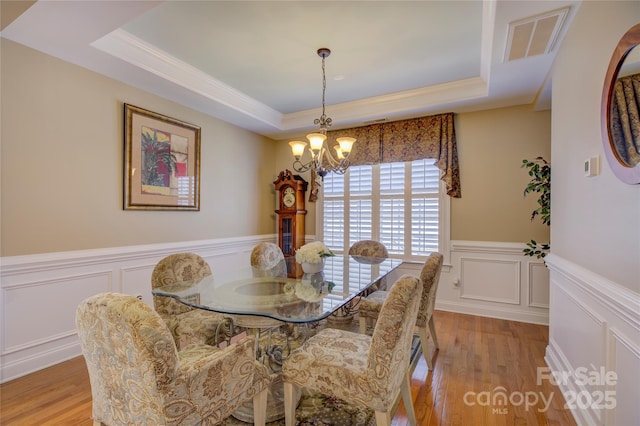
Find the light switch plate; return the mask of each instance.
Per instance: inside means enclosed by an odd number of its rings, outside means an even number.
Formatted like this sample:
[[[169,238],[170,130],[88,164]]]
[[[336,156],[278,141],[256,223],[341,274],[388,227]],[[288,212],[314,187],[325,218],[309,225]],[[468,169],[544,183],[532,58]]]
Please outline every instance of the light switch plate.
[[[585,176],[590,177],[596,176],[599,175],[600,169],[599,171],[600,165],[599,156],[594,156],[596,157],[591,157],[585,161],[584,166],[584,170]]]

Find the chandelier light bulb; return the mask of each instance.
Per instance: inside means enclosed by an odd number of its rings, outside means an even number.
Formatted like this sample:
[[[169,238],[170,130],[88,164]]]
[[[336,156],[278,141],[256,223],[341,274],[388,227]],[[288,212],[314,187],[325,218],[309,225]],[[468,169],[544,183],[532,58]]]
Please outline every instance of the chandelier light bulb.
[[[351,151],[352,147],[356,140],[355,138],[349,137],[341,137],[336,139],[340,146],[341,151],[346,154],[348,155]]]
[[[323,146],[324,142],[326,139],[326,135],[325,135],[321,133],[312,133],[307,135],[307,139],[309,140],[310,148],[313,152],[316,152],[320,150]]]
[[[290,141],[289,144],[292,150],[292,152],[297,161],[298,160],[302,157],[307,143],[302,141]]]

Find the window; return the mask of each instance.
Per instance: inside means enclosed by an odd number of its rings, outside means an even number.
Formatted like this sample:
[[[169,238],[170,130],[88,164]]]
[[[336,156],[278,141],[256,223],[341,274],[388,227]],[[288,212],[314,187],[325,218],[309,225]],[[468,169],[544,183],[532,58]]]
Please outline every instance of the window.
[[[422,260],[433,251],[443,252],[448,239],[448,222],[449,201],[440,188],[440,172],[431,158],[403,163],[387,163],[376,165],[351,166],[344,175],[332,174],[325,176],[322,188],[323,194],[317,226],[319,237],[333,250],[344,253],[356,241],[367,239],[378,240],[386,246],[392,256],[410,260]]]

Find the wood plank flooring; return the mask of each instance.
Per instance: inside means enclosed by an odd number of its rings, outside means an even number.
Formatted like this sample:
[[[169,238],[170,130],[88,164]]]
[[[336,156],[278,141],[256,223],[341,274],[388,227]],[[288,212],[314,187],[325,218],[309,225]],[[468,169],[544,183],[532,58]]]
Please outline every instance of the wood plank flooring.
[[[412,376],[411,387],[418,424],[424,426],[449,425],[453,426],[552,425],[572,426],[576,424],[569,410],[564,408],[564,400],[558,388],[545,381],[537,384],[537,368],[546,366],[543,358],[548,339],[548,327],[517,322],[438,311],[434,314],[440,347],[438,352],[429,351],[434,361],[434,371],[428,372],[424,359],[420,359]],[[91,394],[88,376],[83,358],[79,357],[1,385],[0,390],[0,425],[68,425],[91,426]],[[402,426],[409,424],[401,403],[393,419],[393,425]],[[550,401],[547,409],[544,401]]]

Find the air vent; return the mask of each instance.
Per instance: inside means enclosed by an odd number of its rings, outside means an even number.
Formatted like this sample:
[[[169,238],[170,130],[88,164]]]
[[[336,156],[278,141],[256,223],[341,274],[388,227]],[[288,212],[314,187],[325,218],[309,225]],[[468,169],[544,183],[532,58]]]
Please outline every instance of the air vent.
[[[381,119],[377,119],[366,121],[364,121],[363,124],[368,125],[380,123],[385,122],[389,119],[386,118],[379,118]]]
[[[510,23],[504,60],[506,62],[542,54],[546,54],[553,50],[559,34],[568,14],[570,7],[556,10],[516,21]]]

